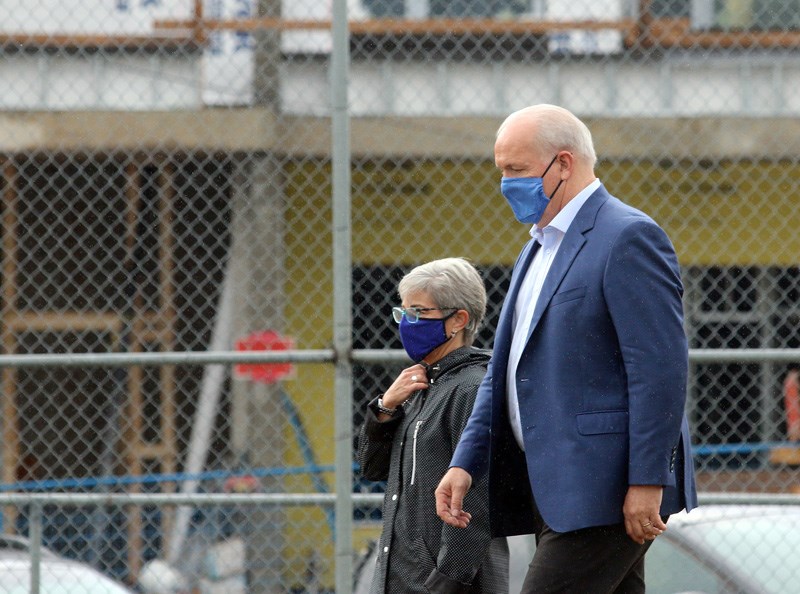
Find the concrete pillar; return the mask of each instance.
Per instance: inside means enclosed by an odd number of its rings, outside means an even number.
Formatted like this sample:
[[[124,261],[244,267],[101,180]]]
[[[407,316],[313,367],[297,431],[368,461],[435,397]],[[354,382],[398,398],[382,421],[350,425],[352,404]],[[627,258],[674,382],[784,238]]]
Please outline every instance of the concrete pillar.
[[[233,337],[241,338],[255,331],[270,330],[283,334],[285,300],[284,287],[284,188],[281,164],[276,156],[267,153],[248,155],[234,174],[232,271],[237,289],[234,308]],[[232,410],[231,445],[237,462],[260,468],[275,468],[285,464],[285,431],[286,419],[276,387],[240,379],[232,383]],[[281,570],[284,565],[282,558],[284,513],[281,509],[248,507],[243,516],[248,589],[249,594],[276,594],[283,591]],[[279,110],[280,31],[266,30],[254,32],[254,103],[277,114]],[[277,17],[281,15],[281,0],[258,0],[258,16]],[[284,492],[280,477],[266,477],[260,482],[266,492]]]

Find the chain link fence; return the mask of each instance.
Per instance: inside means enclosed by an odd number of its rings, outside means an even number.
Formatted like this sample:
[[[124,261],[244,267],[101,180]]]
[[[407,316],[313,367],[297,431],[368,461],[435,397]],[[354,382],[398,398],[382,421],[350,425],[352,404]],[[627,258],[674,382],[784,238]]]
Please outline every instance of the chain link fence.
[[[342,436],[335,402],[347,402],[353,432],[367,403],[404,365],[390,311],[401,275],[419,262],[447,256],[466,256],[482,270],[489,296],[488,319],[476,343],[488,348],[512,266],[528,230],[514,222],[500,194],[492,151],[495,130],[508,112],[539,101],[562,104],[586,121],[595,134],[599,176],[612,193],[647,212],[669,232],[684,268],[686,328],[693,354],[688,404],[702,492],[798,494],[800,326],[800,122],[799,4],[793,0],[491,0],[34,0],[0,0],[0,171],[2,251],[0,322],[2,346],[2,492],[36,495],[333,494],[345,472],[334,445]],[[351,527],[353,572],[381,528],[378,496],[357,501],[350,523],[337,524],[332,505],[208,506],[145,504],[132,508],[60,503],[39,507],[41,544],[140,592],[148,579],[162,582],[163,592],[331,593],[342,581],[336,526]],[[336,387],[337,299],[347,301],[347,331],[356,355],[345,401]],[[342,165],[346,174],[348,280],[334,264]],[[32,507],[18,501],[3,508],[2,532],[30,539]],[[353,469],[353,493],[381,494],[383,485],[363,480]],[[209,363],[169,355],[231,352],[234,356]],[[345,129],[336,130],[337,94],[346,91]],[[332,25],[346,17],[350,28],[339,46]],[[701,356],[710,350],[748,350],[752,356]],[[246,358],[248,351],[278,351],[276,359]],[[26,364],[39,354],[64,356],[44,364]],[[118,357],[80,365],[67,357]],[[88,582],[70,589],[72,594],[97,592]]]

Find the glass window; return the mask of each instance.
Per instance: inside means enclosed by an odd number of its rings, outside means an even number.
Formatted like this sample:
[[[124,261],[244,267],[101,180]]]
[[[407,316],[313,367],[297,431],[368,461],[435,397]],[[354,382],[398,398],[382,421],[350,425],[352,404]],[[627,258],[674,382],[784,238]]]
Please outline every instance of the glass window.
[[[651,16],[654,18],[688,18],[690,15],[690,0],[652,0],[648,8]]]
[[[476,18],[498,16],[508,16],[530,12],[530,0],[429,0],[429,13],[431,17]],[[403,17],[407,15],[408,0],[363,0],[363,4],[372,17]]]

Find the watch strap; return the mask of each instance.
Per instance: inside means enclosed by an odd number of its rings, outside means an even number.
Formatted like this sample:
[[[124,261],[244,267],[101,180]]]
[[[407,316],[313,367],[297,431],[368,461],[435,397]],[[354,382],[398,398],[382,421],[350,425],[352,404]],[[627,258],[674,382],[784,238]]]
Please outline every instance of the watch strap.
[[[396,415],[400,408],[388,408],[383,405],[382,397],[379,397],[377,401],[377,408],[379,412],[387,415],[392,416]]]

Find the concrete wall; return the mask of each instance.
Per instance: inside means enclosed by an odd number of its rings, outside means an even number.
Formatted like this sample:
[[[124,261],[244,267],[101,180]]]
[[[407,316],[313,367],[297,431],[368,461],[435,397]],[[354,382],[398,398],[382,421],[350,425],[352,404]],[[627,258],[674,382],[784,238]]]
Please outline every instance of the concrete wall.
[[[0,150],[5,153],[61,150],[122,151],[149,148],[237,151],[268,151],[293,156],[330,156],[330,121],[326,118],[277,116],[266,108],[165,112],[0,112]],[[800,119],[793,117],[739,117],[655,118],[585,117],[593,132],[598,155],[607,159],[664,158],[687,158],[710,159],[755,157],[796,158],[796,142],[800,135]],[[353,156],[441,157],[491,159],[495,132],[504,116],[482,117],[354,117],[351,126]]]

